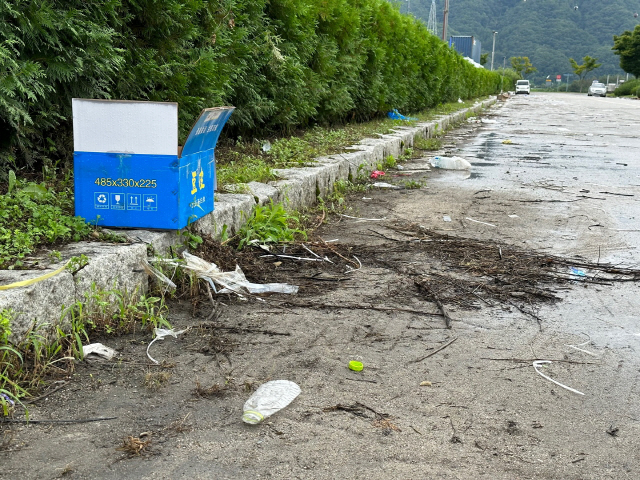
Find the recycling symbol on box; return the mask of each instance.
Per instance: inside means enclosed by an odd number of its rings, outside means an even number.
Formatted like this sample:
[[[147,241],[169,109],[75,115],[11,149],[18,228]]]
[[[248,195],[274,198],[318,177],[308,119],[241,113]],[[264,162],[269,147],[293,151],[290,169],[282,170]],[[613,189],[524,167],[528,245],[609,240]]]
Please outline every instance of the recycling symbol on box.
[[[97,201],[101,203],[105,203],[107,200],[106,195],[102,194],[101,194],[97,196]]]

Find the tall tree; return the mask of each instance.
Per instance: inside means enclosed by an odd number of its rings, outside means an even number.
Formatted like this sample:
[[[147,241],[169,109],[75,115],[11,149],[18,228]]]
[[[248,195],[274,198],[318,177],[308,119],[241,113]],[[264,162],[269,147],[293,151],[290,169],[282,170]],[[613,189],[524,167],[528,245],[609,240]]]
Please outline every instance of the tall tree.
[[[523,56],[521,57],[512,57],[510,60],[512,67],[518,74],[521,79],[526,75],[537,71],[537,68],[533,67],[533,66],[528,56]]]
[[[620,67],[626,72],[633,74],[636,78],[640,78],[640,25],[637,25],[633,31],[626,31],[618,36],[614,35],[614,46],[612,49],[616,55],[620,56]]]
[[[602,65],[597,63],[598,59],[588,55],[582,58],[584,64],[580,65],[572,58],[569,59],[574,72],[578,76],[580,80],[580,91],[582,94],[583,80],[585,75],[590,72],[600,67]]]

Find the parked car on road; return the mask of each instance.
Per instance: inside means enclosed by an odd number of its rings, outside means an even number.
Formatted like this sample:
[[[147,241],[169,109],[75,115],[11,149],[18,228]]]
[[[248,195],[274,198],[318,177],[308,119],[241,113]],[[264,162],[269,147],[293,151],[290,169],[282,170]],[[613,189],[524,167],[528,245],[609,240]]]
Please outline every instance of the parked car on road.
[[[515,89],[515,93],[518,94],[530,94],[530,82],[527,80],[518,80],[516,83]]]
[[[606,85],[602,83],[596,82],[595,82],[589,87],[587,95],[590,96],[599,96],[606,97],[607,89]]]

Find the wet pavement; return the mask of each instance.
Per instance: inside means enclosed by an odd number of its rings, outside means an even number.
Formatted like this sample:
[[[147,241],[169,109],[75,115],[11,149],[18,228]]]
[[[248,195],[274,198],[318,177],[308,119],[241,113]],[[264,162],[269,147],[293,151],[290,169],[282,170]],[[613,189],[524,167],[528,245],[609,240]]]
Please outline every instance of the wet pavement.
[[[640,263],[640,141],[640,102],[627,99],[588,97],[584,95],[535,93],[529,96],[514,96],[504,106],[494,109],[495,114],[483,118],[481,131],[466,141],[462,135],[449,149],[450,153],[467,158],[474,165],[470,172],[438,172],[434,180],[456,190],[480,192],[487,200],[474,202],[469,208],[480,220],[494,224],[496,228],[482,228],[480,234],[522,242],[535,249],[568,256],[578,256],[590,261],[637,267]],[[635,284],[621,287],[606,301],[597,296],[576,300],[557,327],[576,333],[588,331],[601,346],[614,346],[634,350],[640,346],[640,302]],[[640,364],[635,354],[632,359]],[[577,325],[571,319],[580,319]]]

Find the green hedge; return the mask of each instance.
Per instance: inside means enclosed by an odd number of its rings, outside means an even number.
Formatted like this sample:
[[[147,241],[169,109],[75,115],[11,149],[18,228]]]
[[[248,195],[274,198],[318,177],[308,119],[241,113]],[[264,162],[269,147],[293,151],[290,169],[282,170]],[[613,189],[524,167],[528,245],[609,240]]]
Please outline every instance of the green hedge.
[[[625,82],[619,85],[614,91],[614,96],[626,96],[635,94],[636,89],[640,87],[640,79],[633,79]]]
[[[226,103],[237,107],[226,132],[248,136],[286,132],[316,124],[332,124],[373,118],[395,108],[408,113],[460,98],[466,99],[496,92],[500,87],[500,75],[473,67],[412,17],[403,15],[386,0],[99,0],[5,0],[0,3],[0,166],[34,164],[45,159],[71,158],[70,108],[72,97],[174,101],[179,103],[182,140],[200,109]]]

